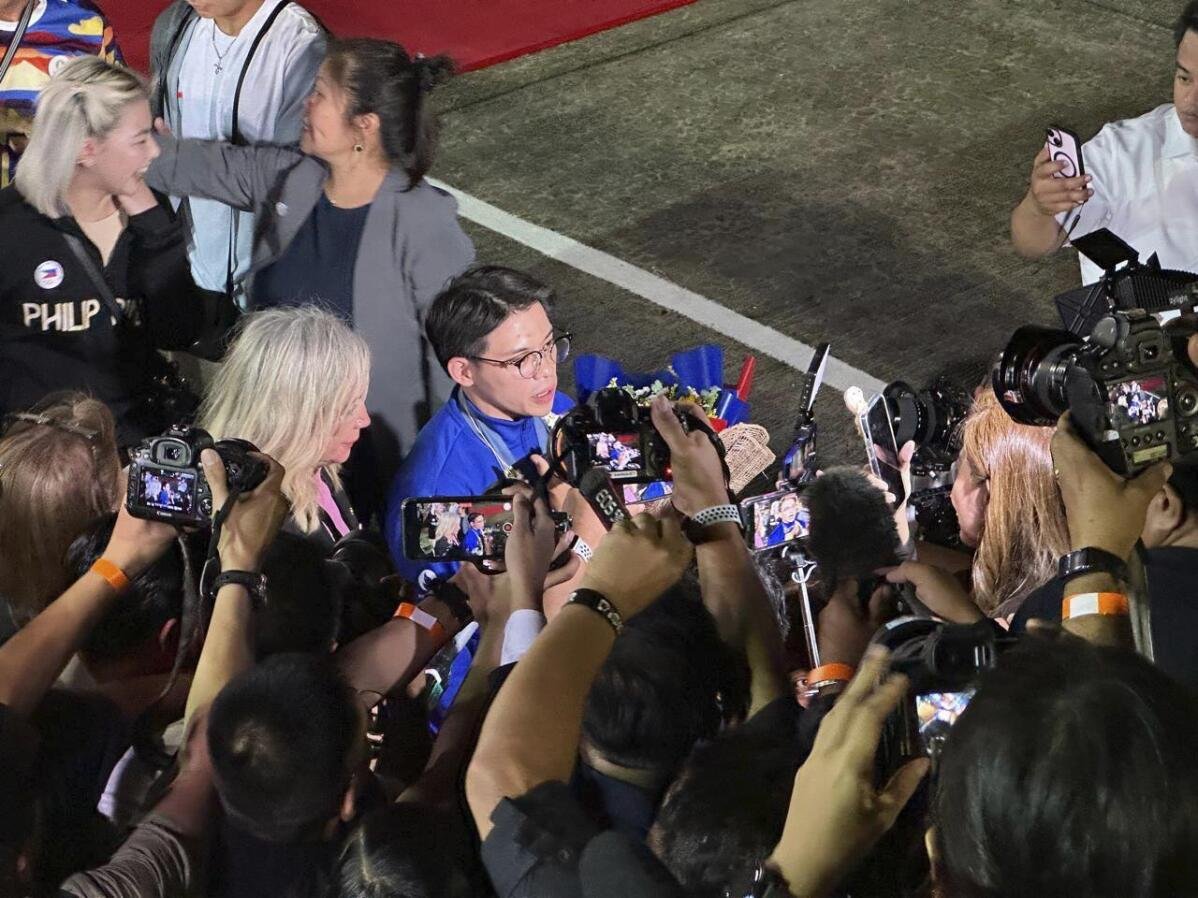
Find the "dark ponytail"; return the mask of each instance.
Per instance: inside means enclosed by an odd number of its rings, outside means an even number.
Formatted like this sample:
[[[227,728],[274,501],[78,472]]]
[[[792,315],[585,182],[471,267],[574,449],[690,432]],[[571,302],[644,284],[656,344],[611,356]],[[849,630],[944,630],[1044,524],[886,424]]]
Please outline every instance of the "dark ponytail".
[[[347,118],[373,113],[379,117],[382,150],[392,165],[402,168],[408,174],[410,186],[418,184],[432,165],[437,139],[437,120],[429,102],[429,95],[435,87],[449,79],[455,69],[448,56],[410,57],[403,47],[395,43],[371,38],[354,38],[334,41],[330,46],[326,59],[327,71],[345,93]]]

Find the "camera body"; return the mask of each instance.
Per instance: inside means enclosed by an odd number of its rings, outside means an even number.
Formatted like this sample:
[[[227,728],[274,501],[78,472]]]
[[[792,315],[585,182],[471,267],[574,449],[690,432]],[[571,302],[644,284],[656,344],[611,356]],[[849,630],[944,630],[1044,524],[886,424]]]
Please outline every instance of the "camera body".
[[[997,399],[1016,422],[1050,426],[1067,409],[1082,437],[1113,471],[1128,478],[1154,464],[1198,449],[1198,378],[1185,355],[1185,334],[1177,329],[1177,321],[1163,327],[1154,316],[1142,310],[1112,311],[1098,322],[1090,336],[1082,341],[1066,331],[1030,326],[1017,330],[1003,353],[992,377]]]
[[[909,697],[887,718],[878,752],[878,776],[883,783],[902,765],[913,758],[927,756],[936,761],[957,718],[971,700],[979,675],[996,665],[999,653],[1016,642],[1016,637],[1000,635],[991,621],[985,620],[970,625],[952,624],[930,618],[900,617],[889,622],[879,630],[872,641],[890,648],[892,670],[906,675],[910,681]]]
[[[266,464],[248,454],[258,450],[248,441],[233,439],[216,441],[204,430],[197,428],[171,428],[165,434],[145,440],[134,450],[129,468],[126,508],[135,517],[183,526],[206,527],[211,523],[212,497],[200,460],[200,453],[207,448],[214,449],[223,461],[230,490],[250,491],[262,483],[268,472]]]
[[[563,443],[560,450],[560,457],[570,483],[577,484],[586,471],[596,468],[603,470],[615,483],[643,483],[672,480],[669,448],[654,426],[649,409],[638,404],[634,397],[621,388],[604,388],[595,394],[591,404],[579,406],[559,422]],[[674,408],[675,413],[684,430],[693,430],[694,419]]]

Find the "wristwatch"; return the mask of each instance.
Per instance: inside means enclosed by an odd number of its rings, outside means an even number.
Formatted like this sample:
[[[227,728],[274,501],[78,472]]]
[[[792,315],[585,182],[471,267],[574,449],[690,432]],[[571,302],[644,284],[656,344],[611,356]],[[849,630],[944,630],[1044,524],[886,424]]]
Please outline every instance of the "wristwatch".
[[[265,607],[267,599],[267,578],[265,574],[236,570],[220,572],[214,579],[211,590],[211,596],[217,595],[223,586],[231,584],[243,586],[249,594],[254,610],[258,611]]]
[[[1129,576],[1126,562],[1112,553],[1096,547],[1086,547],[1070,552],[1060,558],[1058,565],[1058,576],[1065,582],[1082,575],[1094,573],[1104,573],[1109,574],[1119,581],[1126,582]]]

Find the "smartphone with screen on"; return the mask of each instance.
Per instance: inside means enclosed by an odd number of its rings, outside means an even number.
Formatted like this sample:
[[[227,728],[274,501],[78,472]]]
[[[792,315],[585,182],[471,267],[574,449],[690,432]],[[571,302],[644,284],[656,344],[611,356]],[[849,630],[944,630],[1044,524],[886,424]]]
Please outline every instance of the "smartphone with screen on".
[[[879,393],[868,405],[859,418],[871,471],[886,484],[887,491],[893,495],[895,508],[907,498],[899,461],[899,451],[894,433],[892,417],[888,403],[884,396]]]
[[[508,536],[513,529],[512,497],[500,494],[488,496],[408,498],[401,505],[402,531],[405,557],[417,561],[468,561],[472,562],[502,560]],[[551,512],[559,536],[569,529],[571,523],[568,514]]]
[[[1047,134],[1045,146],[1048,151],[1049,160],[1065,163],[1060,171],[1054,173],[1053,177],[1063,179],[1086,175],[1082,153],[1082,144],[1076,133],[1068,129],[1057,126],[1050,126],[1047,130]]]
[[[745,536],[751,550],[758,552],[800,541],[806,538],[810,531],[810,512],[799,488],[792,486],[777,491],[741,500],[740,506],[745,528]]]

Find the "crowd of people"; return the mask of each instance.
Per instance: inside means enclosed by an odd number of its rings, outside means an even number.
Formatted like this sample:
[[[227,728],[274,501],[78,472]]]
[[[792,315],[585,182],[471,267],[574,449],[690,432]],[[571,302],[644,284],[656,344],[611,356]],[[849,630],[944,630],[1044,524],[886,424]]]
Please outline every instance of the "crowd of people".
[[[952,471],[953,540],[926,540],[908,503],[914,444],[899,452],[906,499],[864,484],[884,519],[838,521],[844,559],[881,533],[887,563],[867,571],[821,563],[778,590],[776,563],[853,505],[768,490],[745,521],[719,443],[697,406],[657,395],[646,410],[669,456],[669,483],[620,483],[638,465],[639,436],[595,433],[589,447],[608,500],[566,475],[556,425],[576,404],[557,387],[575,336],[558,327],[556,291],[525,272],[476,261],[452,198],[428,183],[438,130],[430,95],[452,66],[376,38],[339,39],[291,0],[173,0],[154,26],[149,77],[125,68],[111,28],[91,0],[0,0],[0,757],[0,894],[64,898],[590,896],[1021,898],[1052,895],[1164,898],[1198,893],[1198,602],[1198,456],[1179,455],[1125,479],[1110,469],[1066,413],[1053,428],[1015,422],[989,384],[976,385]],[[1198,269],[1192,230],[1198,151],[1198,1],[1177,23],[1174,103],[1106,128],[1084,146],[1086,173],[1069,177],[1042,151],[1010,225],[1017,250],[1036,257],[1105,226],[1172,269]],[[1167,419],[1166,383],[1143,379],[1109,400],[1137,425]],[[1177,352],[1198,371],[1198,330]],[[164,510],[202,522],[178,527]]]

